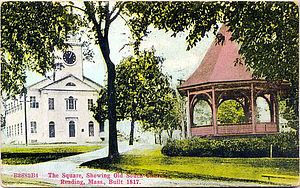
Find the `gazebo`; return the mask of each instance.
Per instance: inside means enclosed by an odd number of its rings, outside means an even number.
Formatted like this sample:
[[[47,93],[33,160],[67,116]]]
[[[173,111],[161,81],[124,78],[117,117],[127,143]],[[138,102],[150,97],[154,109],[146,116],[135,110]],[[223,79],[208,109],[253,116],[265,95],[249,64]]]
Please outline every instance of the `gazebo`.
[[[247,69],[238,53],[239,48],[238,44],[229,40],[231,34],[227,30],[226,26],[222,26],[219,33],[225,36],[224,44],[220,45],[213,43],[199,66],[191,76],[183,83],[178,88],[179,92],[187,96],[188,102],[188,107],[187,111],[188,117],[187,136],[219,136],[242,135],[274,134],[279,133],[279,116],[278,95],[280,90],[288,86],[287,82],[268,81],[264,79],[256,78],[252,75],[251,71]],[[239,124],[219,124],[217,114],[218,108],[223,102],[228,100],[235,100],[241,105],[244,111],[245,123]],[[212,114],[212,122],[208,125],[195,125],[193,121],[194,117],[194,107],[200,99],[206,101],[210,107]],[[255,116],[256,112],[256,101],[258,97],[262,97],[268,104],[270,115],[270,122],[256,122]],[[235,63],[238,59],[240,63]]]

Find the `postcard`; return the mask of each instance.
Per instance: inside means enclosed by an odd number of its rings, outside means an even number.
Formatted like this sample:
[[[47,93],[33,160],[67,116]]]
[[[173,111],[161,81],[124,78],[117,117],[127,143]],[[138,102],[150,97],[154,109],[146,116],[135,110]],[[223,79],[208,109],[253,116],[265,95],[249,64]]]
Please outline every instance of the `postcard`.
[[[1,187],[270,187],[295,187],[299,185],[299,119],[298,115],[299,85],[299,8],[297,2],[279,1],[274,2],[262,1],[110,1],[105,2],[91,1],[52,2],[48,1],[3,1],[1,5]]]

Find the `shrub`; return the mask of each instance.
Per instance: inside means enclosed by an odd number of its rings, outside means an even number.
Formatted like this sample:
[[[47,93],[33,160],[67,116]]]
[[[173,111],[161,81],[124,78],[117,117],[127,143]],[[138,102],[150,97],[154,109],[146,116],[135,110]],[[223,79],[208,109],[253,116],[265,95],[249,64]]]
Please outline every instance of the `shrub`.
[[[299,145],[298,134],[294,133],[290,133],[288,134],[281,134],[269,136],[257,137],[231,138],[219,139],[221,138],[194,138],[183,140],[177,140],[169,142],[163,147],[161,151],[163,155],[174,156],[187,156],[210,157],[270,157],[270,149],[272,144],[272,157],[291,157],[295,158],[299,157]]]

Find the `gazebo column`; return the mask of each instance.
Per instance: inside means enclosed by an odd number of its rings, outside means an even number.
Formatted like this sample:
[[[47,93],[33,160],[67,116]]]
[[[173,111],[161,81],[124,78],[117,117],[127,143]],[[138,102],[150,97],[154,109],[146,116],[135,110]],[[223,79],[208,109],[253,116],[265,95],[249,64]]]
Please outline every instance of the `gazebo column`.
[[[252,133],[255,134],[256,132],[256,127],[255,112],[256,100],[254,88],[254,84],[252,82],[251,84],[251,107],[252,115],[251,113],[252,117],[251,116],[252,120]]]
[[[275,119],[277,127],[277,131],[279,132],[279,122],[280,124],[279,119],[279,111],[278,96],[276,91],[275,95],[274,100],[275,105],[274,103],[275,113]]]
[[[191,92],[187,91],[188,101],[188,106],[187,111],[188,117],[187,115],[188,120],[187,129],[187,136],[188,138],[191,137],[191,126],[193,122],[192,123],[191,113],[193,113],[192,110],[192,105],[190,93]]]
[[[249,123],[251,120],[251,107],[250,109],[251,104],[248,102],[250,101],[246,101],[244,107],[243,106],[244,112],[246,123]]]
[[[217,122],[217,109],[216,100],[215,93],[215,89],[216,88],[212,87],[212,100],[213,116],[213,130],[214,136],[216,136],[218,132],[217,129],[217,125],[218,127]]]
[[[278,132],[279,130],[279,109],[278,105],[277,92],[275,92],[271,94],[270,98],[272,110],[271,114],[272,114],[271,120],[272,120],[271,122],[275,124],[276,124],[277,130]]]
[[[275,121],[275,111],[274,106],[275,108],[274,103],[272,95],[272,93],[268,99],[269,108],[270,114],[270,121],[271,123],[275,123],[276,119]]]

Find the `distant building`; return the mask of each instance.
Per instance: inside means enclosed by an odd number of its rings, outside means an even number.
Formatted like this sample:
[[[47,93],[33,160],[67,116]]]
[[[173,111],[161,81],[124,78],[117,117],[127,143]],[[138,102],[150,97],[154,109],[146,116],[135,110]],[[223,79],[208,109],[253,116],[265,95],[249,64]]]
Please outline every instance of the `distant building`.
[[[97,99],[102,86],[83,75],[82,45],[75,43],[69,43],[73,46],[64,53],[62,52],[56,52],[56,56],[60,57],[56,60],[56,69],[51,79],[45,79],[26,88],[21,95],[15,96],[14,98],[4,99],[5,119],[5,126],[2,131],[2,143],[9,144],[24,144],[28,141],[28,144],[39,143],[75,143],[98,142],[105,137],[104,132],[104,125],[99,125],[97,121],[93,118],[93,114],[90,109]]]

